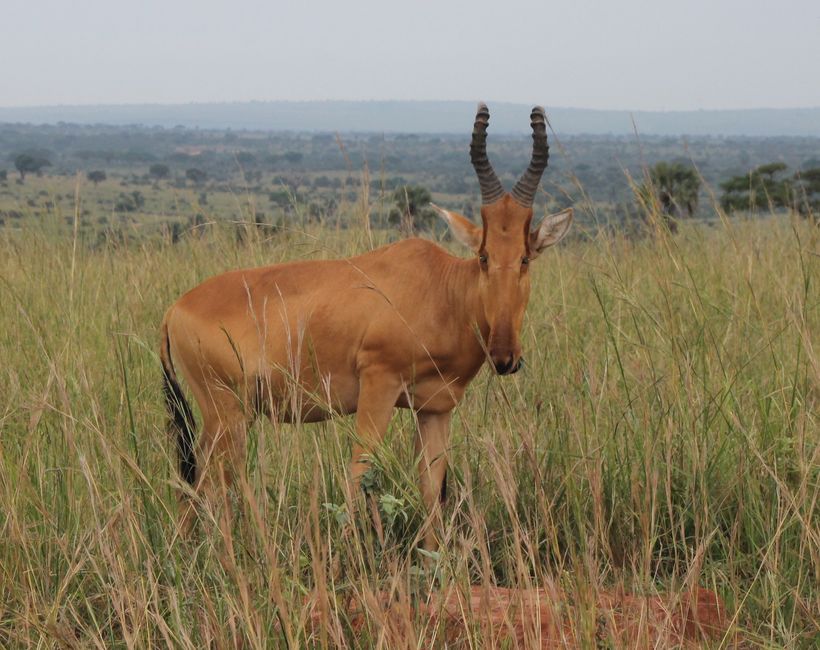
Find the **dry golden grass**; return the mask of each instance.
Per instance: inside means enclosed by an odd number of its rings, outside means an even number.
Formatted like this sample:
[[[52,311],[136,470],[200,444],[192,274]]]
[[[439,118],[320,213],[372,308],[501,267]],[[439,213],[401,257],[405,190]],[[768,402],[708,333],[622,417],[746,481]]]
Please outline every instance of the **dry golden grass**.
[[[217,225],[175,246],[163,241],[91,249],[67,232],[37,228],[0,235],[0,647],[148,648],[381,647],[447,642],[446,627],[421,606],[431,591],[475,585],[529,588],[556,586],[569,595],[563,609],[574,641],[582,647],[617,647],[617,639],[601,632],[599,598],[615,588],[646,596],[708,587],[725,599],[732,626],[750,647],[816,647],[820,618],[820,415],[820,231],[802,222],[773,218],[708,227],[685,226],[674,239],[662,234],[633,241],[603,233],[564,244],[535,265],[534,291],[523,333],[527,370],[507,379],[481,372],[454,418],[446,539],[440,557],[424,558],[414,549],[423,515],[412,469],[412,417],[399,412],[370,479],[380,525],[362,519],[349,528],[343,494],[351,421],[342,417],[320,425],[256,425],[250,438],[247,481],[235,495],[234,519],[218,510],[205,517],[195,538],[186,542],[175,534],[175,490],[179,484],[160,391],[157,327],[164,310],[177,296],[206,277],[232,267],[359,253],[385,233],[317,229],[236,240],[232,230]],[[462,635],[448,647],[485,647],[493,641],[481,617],[465,608]],[[409,606],[386,609],[383,594]],[[349,604],[360,603],[355,622]]]

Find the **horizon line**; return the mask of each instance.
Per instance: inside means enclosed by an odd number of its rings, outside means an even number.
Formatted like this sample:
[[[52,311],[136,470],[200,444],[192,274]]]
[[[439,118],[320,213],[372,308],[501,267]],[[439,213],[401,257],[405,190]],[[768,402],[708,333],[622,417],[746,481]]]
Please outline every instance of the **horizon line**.
[[[0,110],[26,110],[72,108],[96,108],[153,107],[237,105],[247,104],[430,104],[459,104],[472,103],[477,104],[478,100],[459,99],[329,99],[268,99],[222,100],[156,101],[105,102],[0,105]],[[552,105],[548,110],[566,110],[594,112],[641,113],[681,113],[779,111],[803,111],[820,110],[820,105],[781,107],[772,107],[762,106],[739,108],[659,108],[655,109],[635,108],[592,108],[568,105]],[[535,104],[506,100],[489,100],[485,102],[490,105],[523,106],[531,107]]]

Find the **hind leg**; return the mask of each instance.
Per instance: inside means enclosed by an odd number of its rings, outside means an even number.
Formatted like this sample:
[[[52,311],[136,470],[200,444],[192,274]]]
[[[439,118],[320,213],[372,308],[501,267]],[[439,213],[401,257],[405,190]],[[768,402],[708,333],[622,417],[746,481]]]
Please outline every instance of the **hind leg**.
[[[203,428],[197,448],[197,455],[199,471],[197,479],[197,489],[209,498],[231,488],[236,479],[244,476],[246,455],[247,430],[249,425],[249,417],[237,399],[230,397],[221,401],[219,405],[203,412]]]
[[[191,386],[202,413],[203,426],[195,446],[196,468],[195,492],[207,507],[225,506],[226,512],[230,515],[228,492],[238,478],[244,476],[246,455],[247,431],[253,417],[245,402],[234,392],[225,388],[210,388],[206,393],[197,386]],[[183,531],[190,528],[195,511],[189,499],[183,496],[181,527]]]

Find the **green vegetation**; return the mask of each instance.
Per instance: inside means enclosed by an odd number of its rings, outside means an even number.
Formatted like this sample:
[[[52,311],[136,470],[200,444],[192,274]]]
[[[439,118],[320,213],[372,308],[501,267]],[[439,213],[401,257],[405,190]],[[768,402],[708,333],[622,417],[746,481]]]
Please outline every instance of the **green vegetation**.
[[[647,178],[638,191],[638,197],[644,208],[645,213],[660,212],[666,226],[673,232],[677,231],[677,219],[683,216],[692,217],[697,209],[701,182],[696,170],[691,165],[687,166],[681,163],[669,163],[661,161],[648,170]]]
[[[533,294],[523,330],[525,370],[506,379],[482,370],[454,416],[445,546],[428,564],[415,548],[423,513],[412,467],[413,417],[401,411],[367,481],[380,519],[376,527],[363,515],[352,525],[344,491],[352,422],[342,417],[317,425],[256,424],[250,435],[247,483],[233,495],[235,517],[209,512],[190,541],[176,536],[176,491],[180,485],[161,395],[157,327],[168,304],[206,277],[236,267],[351,255],[399,237],[400,225],[443,238],[424,213],[429,199],[475,216],[478,196],[462,137],[348,136],[83,127],[0,126],[0,159],[12,161],[25,150],[53,163],[46,175],[0,180],[0,647],[354,647],[395,646],[433,633],[419,611],[387,629],[375,594],[386,591],[417,603],[432,586],[482,584],[529,588],[555,581],[573,595],[572,626],[589,647],[602,644],[594,594],[613,587],[647,595],[700,585],[718,591],[749,647],[815,647],[820,623],[820,291],[820,230],[814,224],[820,192],[816,140],[702,140],[690,143],[691,160],[681,159],[681,141],[576,138],[556,144],[535,214],[574,203],[579,217],[571,239],[533,266]],[[527,138],[494,138],[491,156],[509,186],[528,150]],[[744,179],[724,189],[741,197],[734,212],[708,189],[734,175]],[[355,635],[345,608],[350,598],[363,604],[364,631]],[[473,637],[464,646],[487,646],[481,623],[465,614]],[[788,184],[787,200],[777,203],[778,183]],[[748,200],[757,182],[767,200]],[[319,611],[323,626],[311,627],[309,612]],[[789,168],[760,164],[780,158]],[[677,234],[661,226],[677,219]]]
[[[203,171],[196,168],[188,168],[185,173],[187,179],[192,181],[197,185],[204,183],[207,178],[207,173]]]
[[[344,487],[352,424],[348,417],[313,426],[260,423],[252,430],[248,456],[249,482],[234,495],[234,519],[217,510],[204,518],[194,539],[180,540],[175,529],[177,474],[160,391],[157,326],[166,307],[181,293],[212,274],[242,266],[350,255],[397,236],[393,230],[366,230],[367,202],[348,202],[338,208],[349,228],[309,221],[274,231],[219,207],[203,218],[188,204],[190,228],[152,238],[97,238],[81,224],[105,215],[83,212],[83,194],[77,211],[19,220],[16,227],[0,230],[0,395],[0,647],[336,647],[396,644],[374,595],[381,590],[421,598],[432,584],[534,586],[554,578],[575,595],[574,627],[590,647],[600,642],[593,600],[597,590],[615,586],[646,594],[698,585],[718,590],[751,647],[814,647],[817,638],[820,564],[820,373],[819,230],[802,219],[721,220],[713,229],[684,221],[674,238],[660,228],[655,236],[634,240],[603,230],[581,232],[534,267],[533,294],[523,332],[526,370],[506,379],[482,371],[455,414],[445,544],[435,573],[414,549],[422,512],[412,468],[413,418],[398,413],[367,484],[379,505],[379,527],[362,518],[350,529]],[[364,636],[354,636],[343,604],[351,597],[363,602]],[[409,638],[424,633],[425,618],[407,611]],[[323,625],[314,630],[308,621],[309,595],[317,599]],[[471,621],[472,646],[486,646],[479,620]]]
[[[51,165],[51,162],[43,155],[35,153],[22,153],[13,157],[14,164],[20,176],[20,182],[24,181],[26,174],[31,173],[39,174],[43,168]]]
[[[407,211],[396,198],[397,188],[410,187],[467,214],[476,214],[479,200],[463,136],[448,135],[285,133],[64,125],[42,126],[0,124],[0,160],[10,160],[26,151],[52,163],[46,174],[23,185],[0,185],[0,218],[15,227],[20,218],[43,218],[51,211],[72,215],[77,173],[86,176],[96,187],[83,189],[83,210],[97,219],[104,214],[109,229],[125,229],[118,236],[131,236],[132,226],[144,234],[190,225],[193,214],[202,214],[205,219],[230,218],[236,221],[260,219],[274,227],[320,221],[344,228],[348,225],[344,210],[360,200],[366,182],[373,228],[395,227],[396,218]],[[818,138],[708,138],[564,136],[553,138],[549,169],[536,200],[539,210],[557,211],[571,204],[578,208],[577,216],[587,228],[608,227],[621,231],[638,226],[650,203],[668,220],[715,221],[711,189],[738,176],[726,193],[723,209],[746,212],[794,211],[813,219],[818,201]],[[520,174],[520,161],[529,157],[530,137],[494,134],[491,155],[494,166],[503,172],[501,178],[509,187]],[[787,200],[749,199],[749,172],[776,160],[789,167],[776,178],[788,181]],[[120,196],[137,190],[145,197],[145,205],[124,213],[116,209]],[[418,221],[425,230],[432,216],[412,197],[419,206]],[[649,181],[656,187],[653,193],[637,189]],[[637,180],[634,187],[623,180],[625,174]],[[357,174],[366,167],[370,170],[365,181]],[[87,227],[92,219],[82,219],[80,227]],[[654,170],[645,178],[644,169]]]
[[[745,175],[733,177],[720,185],[724,192],[721,198],[721,206],[727,210],[749,210],[773,207],[784,207],[791,204],[791,182],[781,176],[788,168],[785,163],[770,163],[756,168]]]
[[[733,177],[720,185],[724,192],[721,198],[721,204],[724,209],[730,211],[793,208],[804,217],[816,219],[820,201],[820,167],[814,167],[799,171],[792,176],[788,174],[788,167],[785,163],[779,162],[760,166],[752,170],[747,174]]]
[[[149,166],[149,174],[156,179],[159,180],[168,178],[170,175],[170,169],[168,165],[160,163],[155,163]]]
[[[100,182],[106,180],[107,176],[105,171],[99,170],[92,170],[87,173],[87,177],[89,181],[93,182],[95,186]]]
[[[395,189],[392,197],[396,207],[390,211],[389,220],[392,225],[401,225],[404,230],[412,233],[414,229],[423,230],[430,230],[439,218],[433,209],[429,207],[432,198],[430,192],[423,187],[403,185]]]

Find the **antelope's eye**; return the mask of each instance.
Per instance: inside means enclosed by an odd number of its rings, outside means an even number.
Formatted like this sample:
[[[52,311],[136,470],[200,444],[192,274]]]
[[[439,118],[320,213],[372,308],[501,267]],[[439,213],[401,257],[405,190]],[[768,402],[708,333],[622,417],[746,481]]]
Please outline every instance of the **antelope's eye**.
[[[521,262],[522,266],[527,266],[529,263],[529,258],[525,256],[525,257],[522,258]]]
[[[479,261],[482,265],[486,265],[488,261],[488,255],[485,253],[483,253],[479,255]]]

